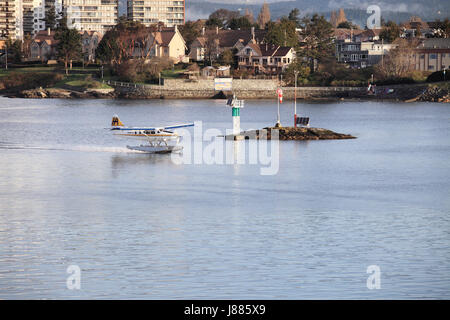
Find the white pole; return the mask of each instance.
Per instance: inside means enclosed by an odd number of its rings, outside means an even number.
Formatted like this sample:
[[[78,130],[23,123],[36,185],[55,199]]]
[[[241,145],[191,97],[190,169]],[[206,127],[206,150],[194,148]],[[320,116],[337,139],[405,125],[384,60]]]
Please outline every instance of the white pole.
[[[297,125],[297,110],[296,112],[297,106],[296,107],[297,97],[297,79],[298,71],[295,71],[294,73],[295,77],[295,81],[294,98],[294,127],[298,126]]]

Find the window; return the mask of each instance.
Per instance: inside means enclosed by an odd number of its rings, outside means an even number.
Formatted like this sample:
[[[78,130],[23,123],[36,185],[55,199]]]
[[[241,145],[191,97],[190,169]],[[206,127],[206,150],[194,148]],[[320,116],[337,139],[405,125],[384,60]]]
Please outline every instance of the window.
[[[429,65],[428,68],[430,70],[434,70],[434,65]]]
[[[431,59],[437,59],[437,55],[435,54],[430,54],[429,57]]]

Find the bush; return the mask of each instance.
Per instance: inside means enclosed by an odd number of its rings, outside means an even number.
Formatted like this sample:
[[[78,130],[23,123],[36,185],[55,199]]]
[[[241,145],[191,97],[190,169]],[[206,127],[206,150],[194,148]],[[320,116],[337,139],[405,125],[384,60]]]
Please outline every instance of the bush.
[[[5,89],[22,89],[22,90],[35,88],[40,87],[44,88],[52,86],[59,81],[60,81],[65,77],[61,74],[57,73],[34,73],[36,72],[24,73],[13,72],[6,76],[0,79],[1,86]]]
[[[120,81],[131,82],[137,83],[138,82],[154,82],[158,80],[158,77],[161,71],[172,68],[174,63],[169,59],[165,58],[158,58],[156,57],[146,61],[138,60],[129,60],[125,62],[118,66],[117,73]]]
[[[426,81],[429,82],[433,82],[446,81],[450,80],[450,74],[449,76],[450,70],[447,70],[445,76],[445,80],[443,71],[438,71],[434,72],[427,77]]]

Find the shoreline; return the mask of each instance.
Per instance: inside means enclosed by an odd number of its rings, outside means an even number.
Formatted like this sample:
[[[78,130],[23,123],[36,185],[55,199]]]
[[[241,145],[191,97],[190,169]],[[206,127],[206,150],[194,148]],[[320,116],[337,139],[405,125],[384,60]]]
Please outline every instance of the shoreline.
[[[55,88],[39,88],[24,90],[19,89],[0,92],[0,96],[12,98],[51,99],[164,99],[170,100],[181,99],[227,99],[234,94],[244,100],[257,100],[276,99],[276,95],[272,90],[246,89],[240,88],[233,91],[217,91],[209,89],[204,90],[178,89],[165,88],[161,86],[123,87],[117,86],[111,89]],[[376,95],[369,95],[365,87],[297,87],[297,101],[384,101],[407,102],[424,101],[450,103],[450,95],[449,88],[444,85],[434,84],[418,84],[383,86],[378,86]],[[283,101],[294,101],[294,89],[290,87],[283,87]]]

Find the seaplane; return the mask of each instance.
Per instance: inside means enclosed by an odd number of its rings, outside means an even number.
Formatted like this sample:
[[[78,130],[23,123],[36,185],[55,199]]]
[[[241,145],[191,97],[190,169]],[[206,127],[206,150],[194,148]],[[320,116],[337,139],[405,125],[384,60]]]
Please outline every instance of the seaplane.
[[[181,124],[159,127],[126,127],[122,122],[117,115],[114,115],[112,119],[110,131],[114,131],[114,135],[127,138],[133,138],[147,141],[147,143],[136,146],[132,146],[126,145],[129,150],[140,151],[146,153],[169,153],[182,150],[182,147],[178,145],[180,137],[174,130],[175,129],[194,126],[194,123]]]

